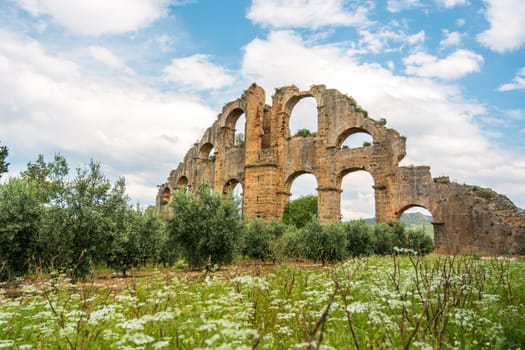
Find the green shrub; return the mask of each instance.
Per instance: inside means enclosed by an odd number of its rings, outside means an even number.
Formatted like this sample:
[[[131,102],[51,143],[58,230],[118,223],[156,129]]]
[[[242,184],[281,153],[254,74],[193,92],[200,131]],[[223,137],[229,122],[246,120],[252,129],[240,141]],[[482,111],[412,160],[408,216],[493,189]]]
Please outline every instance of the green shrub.
[[[305,226],[301,231],[302,244],[304,252],[306,258],[312,259],[316,262],[321,262],[324,266],[327,262],[330,263],[342,260],[347,256],[346,250],[347,242],[343,226],[339,224],[334,224],[323,226],[317,221],[312,221]]]
[[[278,238],[286,231],[287,227],[286,225],[275,220],[268,222],[266,222],[260,219],[254,219],[247,223],[244,230],[244,241],[242,254],[251,258],[258,259],[263,261],[268,260],[272,256],[270,247],[270,243]]]
[[[364,220],[356,220],[343,224],[346,235],[346,238],[348,242],[347,246],[347,250],[348,254],[355,257],[358,256],[365,256],[370,255],[374,253],[375,237],[372,232],[372,227],[367,224]]]
[[[391,254],[395,245],[395,238],[391,228],[388,224],[376,224],[373,229],[374,243],[375,241],[374,248],[374,253],[380,255]]]
[[[286,230],[278,237],[269,242],[270,252],[272,261],[278,263],[283,262],[290,259],[294,259],[296,260],[304,258],[304,250],[302,245],[302,241],[299,230],[292,226],[288,226]]]
[[[433,240],[426,234],[424,230],[420,229],[410,230],[407,232],[408,236],[408,240],[407,244],[409,248],[415,251],[420,255],[424,255],[428,254],[434,250]]]
[[[207,185],[203,184],[197,190],[196,195],[179,191],[174,192],[171,206],[173,215],[169,222],[169,235],[168,246],[174,247],[180,246],[184,259],[193,267],[202,267],[208,264],[226,264],[232,261],[240,243],[242,226],[240,213],[232,197],[224,200],[221,195],[211,190]]]
[[[310,130],[306,129],[300,129],[296,132],[295,136],[299,136],[304,137],[310,136],[311,134]]]

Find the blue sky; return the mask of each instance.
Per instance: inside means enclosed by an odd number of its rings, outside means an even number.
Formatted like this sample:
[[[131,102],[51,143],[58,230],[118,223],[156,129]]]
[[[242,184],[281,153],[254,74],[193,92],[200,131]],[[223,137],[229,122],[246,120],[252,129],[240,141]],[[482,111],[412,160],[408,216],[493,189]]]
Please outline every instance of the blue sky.
[[[171,169],[175,168],[187,150],[213,122],[225,102],[235,99],[254,81],[267,90],[268,100],[275,87],[294,84],[303,90],[320,83],[353,96],[373,118],[386,118],[389,125],[408,138],[407,155],[402,164],[430,165],[433,176],[448,175],[458,182],[487,186],[507,195],[520,207],[525,207],[525,25],[525,3],[521,0],[397,0],[375,1],[317,0],[194,0],[95,0],[85,1],[35,0],[0,0],[0,141],[10,148],[10,176],[14,176],[41,153],[50,159],[57,152],[65,155],[74,168],[93,159],[100,161],[106,174],[113,178],[125,176],[131,198],[143,204],[153,204],[157,185],[164,182]],[[345,217],[369,216],[373,201],[366,173],[344,182],[343,209]],[[313,117],[305,104],[302,117],[291,118],[297,128],[311,123]],[[304,187],[316,188],[314,180],[298,186],[291,192],[302,193]]]

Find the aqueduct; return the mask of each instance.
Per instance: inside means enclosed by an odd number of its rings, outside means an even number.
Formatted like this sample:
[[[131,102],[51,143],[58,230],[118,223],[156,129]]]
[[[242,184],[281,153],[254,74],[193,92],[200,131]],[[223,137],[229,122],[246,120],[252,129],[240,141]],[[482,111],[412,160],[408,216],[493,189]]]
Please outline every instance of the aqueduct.
[[[525,215],[508,198],[489,189],[450,182],[449,177],[432,178],[429,166],[399,166],[399,162],[406,156],[405,139],[397,131],[385,127],[384,122],[369,118],[366,112],[360,109],[354,100],[336,90],[317,85],[306,91],[300,91],[294,85],[277,89],[273,97],[272,106],[265,104],[265,91],[254,83],[240,98],[226,104],[213,125],[207,129],[200,141],[194,144],[178,167],[170,173],[167,183],[160,186],[157,198],[157,209],[168,214],[168,203],[174,190],[193,190],[202,182],[208,183],[213,189],[225,193],[239,182],[243,187],[243,215],[248,218],[280,218],[290,197],[290,187],[294,178],[303,173],[313,174],[317,180],[318,208],[318,220],[323,223],[340,221],[341,181],[346,174],[360,170],[370,172],[374,182],[376,222],[395,222],[407,208],[416,206],[425,208],[432,213],[436,250],[445,253],[460,253],[501,254],[506,253],[525,254]],[[289,125],[290,117],[295,105],[304,97],[313,97],[317,105],[317,132],[303,136],[291,136]],[[346,138],[360,131],[368,134],[374,139],[370,145],[354,148],[341,147]],[[246,120],[243,143],[235,143],[235,127],[237,119],[244,114]]]

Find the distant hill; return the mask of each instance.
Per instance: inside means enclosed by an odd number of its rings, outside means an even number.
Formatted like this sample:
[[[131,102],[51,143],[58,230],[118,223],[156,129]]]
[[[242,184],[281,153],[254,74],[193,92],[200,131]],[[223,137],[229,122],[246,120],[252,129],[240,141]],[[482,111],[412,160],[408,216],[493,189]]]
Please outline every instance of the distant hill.
[[[428,234],[433,238],[433,227],[431,223],[432,221],[432,216],[425,215],[421,213],[416,212],[414,213],[406,213],[401,216],[400,221],[409,229],[416,229],[421,228]],[[376,222],[375,218],[368,218],[363,220],[369,225],[374,225]]]
[[[405,224],[407,228],[411,229],[415,229],[422,228],[425,232],[433,237],[433,225],[431,224],[432,220],[432,216],[425,215],[416,211],[415,213],[406,213],[401,215],[400,222]]]
[[[372,226],[376,224],[376,220],[375,217],[373,218],[364,219],[364,220],[366,223],[367,224]]]

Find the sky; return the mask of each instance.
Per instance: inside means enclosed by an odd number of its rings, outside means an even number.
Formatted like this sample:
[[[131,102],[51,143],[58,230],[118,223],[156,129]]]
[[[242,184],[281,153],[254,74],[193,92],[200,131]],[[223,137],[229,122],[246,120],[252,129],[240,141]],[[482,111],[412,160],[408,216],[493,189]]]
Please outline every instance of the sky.
[[[68,0],[0,0],[0,143],[9,147],[10,172],[3,180],[16,175],[41,153],[50,161],[56,152],[66,157],[72,170],[94,159],[100,162],[104,173],[113,180],[124,175],[130,199],[143,205],[154,204],[158,184],[163,184],[191,146],[213,122],[225,103],[238,98],[253,81],[266,90],[268,103],[275,88],[293,84],[305,91],[315,84],[323,84],[352,96],[374,119],[385,118],[388,125],[407,137],[407,156],[400,165],[429,165],[433,176],[449,176],[454,181],[488,187],[508,196],[518,206],[525,208],[525,25],[525,2],[521,0],[392,0],[378,1],[356,0]],[[373,216],[373,181],[367,173],[353,173],[343,179],[342,211],[345,218]],[[312,125],[314,107],[306,102],[290,120],[293,128]],[[315,192],[315,177],[293,184],[292,193]]]

